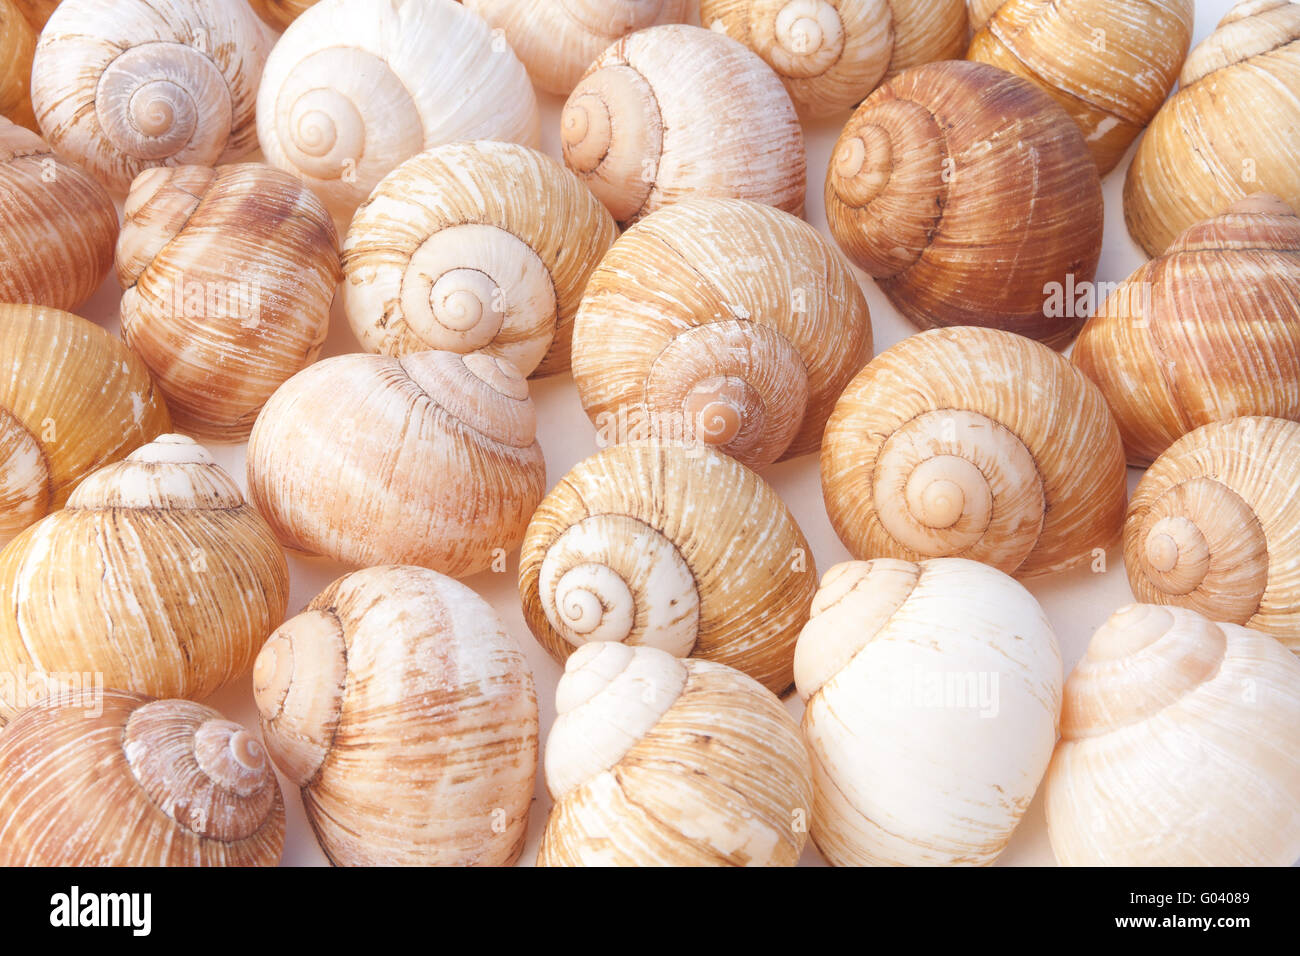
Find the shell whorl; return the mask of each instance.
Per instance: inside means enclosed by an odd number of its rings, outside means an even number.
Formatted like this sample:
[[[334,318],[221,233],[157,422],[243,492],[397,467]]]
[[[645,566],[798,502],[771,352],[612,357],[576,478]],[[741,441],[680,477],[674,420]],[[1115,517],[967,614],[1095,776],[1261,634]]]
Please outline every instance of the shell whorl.
[[[51,505],[51,482],[50,467],[39,441],[25,425],[4,408],[0,407],[0,483],[0,548],[24,529],[48,513]]]
[[[823,0],[784,0],[777,4],[754,4],[752,18],[771,16],[763,7],[776,8],[771,23],[771,45],[759,46],[759,52],[784,76],[803,78],[822,74],[843,56],[845,45],[845,26],[836,6]]]
[[[85,479],[69,497],[66,507],[70,510],[120,508],[145,510],[185,508],[211,510],[237,509],[244,506],[242,494],[232,478],[219,467],[206,449],[183,435],[169,434],[160,436],[127,456],[124,460],[101,469]]]

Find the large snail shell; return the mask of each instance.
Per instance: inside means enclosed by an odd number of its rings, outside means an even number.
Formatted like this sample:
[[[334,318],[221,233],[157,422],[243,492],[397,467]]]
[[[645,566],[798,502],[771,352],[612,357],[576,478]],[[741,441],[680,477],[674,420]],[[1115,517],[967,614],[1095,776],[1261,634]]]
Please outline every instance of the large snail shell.
[[[610,47],[593,63],[566,102],[562,116],[562,143],[565,162],[591,189],[621,225],[628,225],[661,207],[691,197],[741,198],[770,205],[801,216],[806,188],[806,159],[802,133],[792,102],[775,75],[760,58],[739,43],[716,32],[686,25],[665,25],[638,31]]]
[[[1084,327],[1072,353],[1074,363],[1100,387],[1115,415],[1130,463],[1145,466],[1188,430],[1209,422],[1248,414],[1300,419],[1300,217],[1279,200],[1258,193],[1233,205],[1224,214],[1191,227],[1177,238],[1164,255],[1141,266],[1106,298]]]
[[[279,862],[285,839],[285,813],[281,791],[262,744],[248,731],[208,708],[187,700],[158,700],[112,690],[80,690],[33,705],[14,720],[0,736],[0,866],[274,866]]]
[[[585,646],[570,658],[557,689],[557,716],[545,748],[546,784],[555,802],[543,834],[537,862],[541,866],[792,866],[805,846],[812,793],[807,752],[794,721],[772,693],[736,670],[711,662],[677,659],[655,648],[604,643]]]
[[[255,694],[268,747],[280,770],[301,789],[306,812],[322,848],[336,865],[509,865],[519,856],[525,836],[537,762],[538,712],[532,678],[522,652],[489,605],[466,587],[435,572],[413,567],[382,567],[341,577],[269,638],[255,667]]]
[[[692,656],[723,663],[747,673],[778,694],[790,688],[794,639],[805,618],[817,582],[808,543],[784,504],[764,480],[740,464],[705,447],[646,441],[616,445],[580,463],[547,495],[529,524],[521,553],[519,586],[526,620],[541,644],[561,662],[584,643],[601,641],[653,646],[681,657]]]
[[[201,699],[248,671],[266,635],[283,620],[288,598],[288,564],[264,520],[245,503],[236,485],[199,445],[179,435],[165,435],[83,480],[68,500],[67,507],[30,527],[0,552],[0,673],[41,675],[98,672],[107,686],[155,696]],[[0,693],[0,721],[11,716],[17,708],[12,686]]]
[[[825,200],[830,230],[849,257],[871,275],[902,314],[920,327],[973,325],[1003,328],[1064,348],[1085,317],[1050,315],[1048,289],[1054,284],[1091,282],[1101,251],[1103,204],[1098,175],[1080,132],[1062,108],[1030,82],[984,64],[958,61],[929,64],[905,71],[879,87],[853,115],[837,142],[827,174]]]
[[[692,200],[663,209],[635,225],[614,244],[590,279],[574,328],[573,372],[584,407],[602,432],[628,419],[641,419],[653,435],[706,442],[753,468],[816,450],[835,399],[871,355],[872,337],[867,303],[849,266],[811,226],[780,210],[740,200]]]
[[[31,66],[35,51],[37,35],[20,10],[9,0],[0,0],[0,115],[31,130],[35,130],[37,126],[30,99],[30,84]]]
[[[78,163],[114,192],[124,193],[140,171],[157,165],[208,165],[235,159],[257,147],[255,93],[270,46],[269,33],[245,3],[215,0],[66,0],[52,14],[39,40],[32,75],[32,98],[40,128],[55,150]]]
[[[985,565],[958,559],[936,559],[919,564],[885,559],[841,564],[826,572],[796,650],[795,671],[799,694],[806,702],[802,728],[812,756],[815,793],[811,835],[825,858],[834,865],[928,865],[989,864],[1000,854],[1031,800],[1051,757],[1061,704],[1062,666],[1055,635],[1037,601],[1016,581]]]
[[[1119,541],[1126,496],[1126,472],[1120,436],[1100,392],[1063,357],[1036,343],[1010,333],[974,328],[953,328],[916,334],[876,357],[845,391],[828,423],[821,461],[823,491],[830,520],[849,551],[858,558],[965,557],[1026,579],[1079,564]]]
[[[1161,254],[1180,233],[1251,193],[1263,191],[1278,195],[1294,208],[1300,208],[1300,164],[1296,157],[1293,131],[1300,127],[1300,39],[1300,5],[1282,0],[1239,0],[1210,36],[1193,49],[1182,68],[1178,90],[1151,123],[1128,170],[1124,188],[1124,213],[1130,235],[1152,256]]]
[[[205,439],[230,442],[246,438],[262,405],[282,382],[314,361],[326,337],[331,303],[341,275],[336,234],[331,217],[313,193],[291,175],[258,163],[215,168],[188,166],[147,170],[136,179],[124,207],[125,222],[117,246],[117,274],[124,291],[120,308],[125,342],[144,358],[162,390],[179,428]]]
[[[1232,624],[1214,624],[1189,609],[1134,605],[1118,610],[1093,637],[1086,654],[1065,683],[1060,739],[1045,781],[1045,804],[1050,843],[1060,864],[1094,866],[1290,866],[1300,857],[1300,666],[1300,662],[1270,637]]]
[[[0,546],[51,511],[63,506],[72,490],[88,474],[123,457],[171,428],[168,412],[142,361],[118,340],[90,322],[64,312],[32,306],[0,305]]]
[[[384,176],[409,157],[442,143],[483,139],[509,140],[535,147],[539,142],[539,116],[535,96],[523,66],[505,42],[494,37],[486,22],[452,0],[406,0],[402,3],[365,0],[320,0],[289,25],[269,58],[258,95],[258,131],[267,160],[301,177],[322,198],[336,218],[347,219]]]
[[[251,6],[265,22],[278,31],[283,31],[304,11],[314,4],[317,0],[248,0]]]
[[[368,350],[399,356],[421,350],[480,351],[510,360],[524,375],[557,373],[568,369],[573,318],[590,274],[618,234],[610,214],[575,176],[540,152],[512,144],[484,141],[441,146],[408,160],[383,179],[354,218],[344,246],[344,306],[357,338]]]
[[[257,420],[247,449],[250,496],[286,546],[363,567],[379,564],[413,564],[461,577],[485,569],[520,542],[530,517],[545,492],[545,463],[536,438],[536,415],[525,380],[508,362],[483,355],[428,351],[400,358],[359,354],[329,358],[295,375],[272,396]]]

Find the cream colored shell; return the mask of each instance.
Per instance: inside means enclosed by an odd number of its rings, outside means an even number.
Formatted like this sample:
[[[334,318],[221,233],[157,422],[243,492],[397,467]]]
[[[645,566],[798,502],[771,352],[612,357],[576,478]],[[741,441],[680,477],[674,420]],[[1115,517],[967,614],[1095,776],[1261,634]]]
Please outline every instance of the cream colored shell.
[[[251,6],[265,22],[278,31],[282,31],[304,11],[314,4],[317,0],[248,0]]]
[[[30,99],[30,86],[31,66],[35,51],[37,35],[20,10],[11,0],[0,0],[0,115],[31,130],[35,130],[37,126]]]

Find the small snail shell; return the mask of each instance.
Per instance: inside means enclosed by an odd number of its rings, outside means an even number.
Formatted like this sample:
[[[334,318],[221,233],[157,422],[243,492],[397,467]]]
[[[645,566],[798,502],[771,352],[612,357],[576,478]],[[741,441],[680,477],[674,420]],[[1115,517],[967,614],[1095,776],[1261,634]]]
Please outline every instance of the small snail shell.
[[[41,130],[56,151],[79,164],[114,192],[124,193],[138,173],[155,165],[208,165],[235,159],[256,148],[255,92],[270,46],[269,34],[246,3],[216,0],[66,0],[52,14],[38,42],[32,77],[32,99]]]
[[[291,175],[258,163],[213,168],[194,166],[149,169],[136,178],[124,208],[125,222],[117,246],[117,275],[124,292],[120,308],[125,342],[144,358],[162,390],[179,428],[205,439],[228,442],[246,439],[259,409],[281,383],[316,359],[327,331],[331,303],[341,275],[336,234],[331,217],[313,193]]]
[[[885,559],[836,565],[824,577],[796,650],[795,671],[799,694],[806,702],[802,728],[812,756],[815,793],[811,834],[822,855],[834,865],[988,865],[1001,853],[1031,800],[1052,755],[1061,703],[1062,667],[1056,639],[1040,606],[1021,584],[984,564],[958,559],[936,559],[917,564]]]
[[[258,15],[268,24],[277,31],[283,31],[304,11],[314,4],[317,0],[249,0],[250,4]]]
[[[187,700],[157,700],[112,690],[82,690],[43,701],[22,712],[0,736],[0,866],[273,866],[279,863],[285,840],[285,814],[281,791],[261,743],[253,735],[209,708]]]
[[[125,457],[131,451],[170,429],[169,414],[142,361],[117,339],[90,322],[64,312],[33,306],[0,305],[0,546],[51,511],[62,507],[75,486],[94,470]]]
[[[751,47],[777,72],[802,116],[823,117],[857,106],[886,75],[923,63],[960,58],[965,51],[968,37],[965,0],[701,0],[701,22]]]
[[[761,59],[742,45],[712,30],[673,24],[640,30],[611,46],[592,64],[564,105],[561,135],[564,159],[624,227],[665,205],[692,197],[729,197],[761,202],[802,216],[806,186],[806,159],[802,133],[792,102],[777,78]]]
[[[537,862],[541,866],[793,866],[805,846],[812,793],[807,752],[794,721],[772,693],[733,668],[706,661],[677,659],[655,648],[603,643],[584,646],[570,657],[557,689],[557,716],[545,748],[546,784],[555,802],[543,834]]]
[[[1293,138],[1281,132],[1300,128],[1300,100],[1293,93],[1300,85],[1300,5],[1282,0],[1238,0],[1211,35],[1194,48],[1182,68],[1178,91],[1159,111],[1139,145],[1124,184],[1124,213],[1130,235],[1152,256],[1160,255],[1185,229],[1220,212],[1229,204],[1259,190],[1275,194],[1295,208],[1300,206],[1300,164],[1296,160]]]
[[[277,390],[258,417],[247,448],[250,496],[285,546],[360,566],[390,563],[416,564],[459,577],[478,572],[518,544],[545,489],[545,463],[536,438],[536,415],[524,378],[507,362],[484,355],[429,351],[398,358],[358,354],[329,358],[295,375]]]
[[[526,375],[557,373],[568,369],[573,317],[590,274],[618,234],[610,214],[574,175],[540,152],[513,144],[484,141],[444,145],[408,160],[383,179],[354,218],[344,246],[344,305],[355,334],[366,349],[396,356],[433,348],[459,352],[481,351],[508,360]]]
[[[955,61],[916,66],[883,83],[853,115],[837,142],[827,174],[825,200],[830,231],[849,258],[870,274],[905,318],[923,328],[960,325],[994,326],[1064,348],[1080,327],[1084,317],[1052,315],[1047,290],[1054,284],[1091,282],[1101,251],[1103,204],[1098,175],[1079,130],[1059,105],[1028,81],[984,64]]]
[[[12,4],[20,10],[34,30],[38,33],[43,29],[50,16],[59,4],[61,0],[11,0]]]
[[[269,638],[255,665],[254,690],[267,746],[279,769],[301,789],[306,812],[322,848],[335,865],[509,865],[522,850],[534,785],[538,744],[538,709],[531,675],[523,655],[490,606],[470,589],[433,571],[408,566],[366,569],[339,579]]]
[[[1126,471],[1119,434],[1100,392],[1062,356],[1021,336],[989,329],[953,328],[913,335],[875,358],[845,391],[828,422],[821,463],[823,492],[832,524],[850,552],[860,558],[962,557],[980,561],[1023,579],[1077,565],[1119,541],[1126,496]]]
[[[1095,866],[1290,866],[1300,854],[1300,662],[1271,637],[1231,624],[1216,624],[1185,608],[1134,605],[1120,609],[1094,635],[1086,653],[1065,684],[1060,739],[1045,781],[1045,806],[1051,846],[1060,864]]]
[[[439,144],[464,140],[493,139],[539,145],[539,117],[535,95],[520,60],[481,18],[451,0],[407,0],[401,3],[360,0],[320,0],[289,25],[271,53],[258,95],[258,126],[261,144],[268,161],[301,177],[322,198],[335,217],[347,220],[382,178],[409,157]]]
[[[0,0],[0,115],[31,130],[35,130],[37,126],[30,99],[30,81],[32,60],[35,52],[37,35],[20,10],[9,0]]]
[[[1106,298],[1084,327],[1071,355],[1076,365],[1099,386],[1115,415],[1130,463],[1145,466],[1188,430],[1212,421],[1247,415],[1267,415],[1300,420],[1300,217],[1277,198],[1258,193],[1229,207],[1222,215],[1188,228],[1161,256],[1141,266]]]
[[[283,620],[288,598],[288,564],[265,522],[244,500],[235,484],[202,447],[179,435],[165,435],[83,480],[64,508],[27,529],[0,553],[0,673],[42,675],[99,672],[106,686],[162,697],[204,698],[248,671],[265,637]],[[15,687],[0,684],[0,721],[15,711]]]
[[[692,200],[663,209],[635,225],[617,241],[589,280],[575,326],[572,369],[584,407],[602,431],[612,418],[643,417],[654,435],[704,441],[753,468],[816,450],[835,399],[871,355],[872,335],[867,303],[849,266],[811,226],[779,210],[742,200]]]
[[[619,642],[656,647],[680,657],[695,656],[743,670],[777,694],[789,689],[794,639],[805,618],[817,582],[808,543],[784,504],[766,482],[740,464],[705,447],[644,441],[614,446],[576,465],[544,499],[530,522],[521,552],[519,586],[526,621],[541,644],[560,662],[587,642]]]

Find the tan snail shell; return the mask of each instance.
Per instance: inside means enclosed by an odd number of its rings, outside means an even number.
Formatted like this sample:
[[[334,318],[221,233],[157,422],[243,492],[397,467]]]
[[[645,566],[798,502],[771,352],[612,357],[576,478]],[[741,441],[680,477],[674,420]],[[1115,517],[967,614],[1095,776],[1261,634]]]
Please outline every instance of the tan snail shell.
[[[79,164],[114,192],[124,193],[140,171],[157,165],[208,165],[235,159],[256,148],[255,93],[270,46],[269,34],[246,3],[210,0],[66,0],[52,14],[38,41],[32,76],[32,99],[43,134],[56,151]]]
[[[821,461],[823,494],[832,524],[851,554],[862,559],[892,557],[914,561],[934,557],[966,557],[1022,578],[1058,571],[1092,559],[1119,540],[1126,498],[1126,470],[1119,434],[1101,393],[1061,355],[1018,335],[989,329],[953,328],[915,334],[877,356],[844,392],[827,426]]]
[[[468,588],[433,571],[411,567],[383,567],[359,571],[337,580],[269,638],[255,665],[254,690],[267,746],[279,769],[301,789],[306,813],[321,846],[335,865],[509,865],[522,850],[534,786],[538,745],[538,711],[532,678],[523,654],[489,605]]]
[[[921,63],[960,58],[966,49],[968,33],[965,0],[701,0],[701,22],[753,48],[777,73],[803,117],[824,117],[856,106],[887,76]]]
[[[967,0],[967,8],[970,25],[973,31],[977,32],[984,28],[988,21],[1006,0]]]
[[[30,81],[32,60],[35,52],[37,35],[22,13],[11,0],[0,0],[0,115],[31,130],[35,130],[37,126],[30,99]]]
[[[1139,145],[1124,184],[1124,213],[1130,235],[1152,256],[1162,254],[1180,233],[1251,193],[1263,191],[1277,195],[1294,208],[1300,207],[1300,168],[1291,134],[1300,124],[1300,30],[1300,4],[1277,0],[1238,0],[1211,35],[1194,48],[1182,68],[1178,90],[1159,111]]]
[[[250,496],[285,546],[358,566],[388,563],[413,564],[461,577],[484,570],[518,544],[545,489],[545,463],[536,438],[536,414],[525,379],[507,362],[484,355],[430,351],[399,358],[356,353],[327,359],[299,373],[279,388],[260,414],[250,438],[247,461]]]
[[[315,360],[327,334],[330,308],[341,273],[333,220],[315,195],[293,176],[258,163],[217,167],[186,166],[146,170],[134,182],[124,208],[125,222],[116,248],[117,275],[124,292],[119,309],[126,343],[143,358],[161,387],[178,427],[203,439],[230,442],[246,438],[262,405],[282,382]]]
[[[25,530],[0,553],[0,674],[47,675],[98,673],[106,686],[162,697],[204,698],[248,671],[265,637],[283,620],[288,598],[288,571],[285,558],[264,520],[245,502],[236,485],[201,446],[180,435],[165,435],[83,480],[61,510]],[[18,710],[13,688],[0,687],[0,722]]]
[[[136,867],[141,866],[274,866],[279,862],[285,841],[285,813],[281,791],[261,743],[249,732],[209,708],[187,700],[157,700],[113,690],[82,690],[43,701],[25,710],[0,735],[0,866]]]
[[[779,694],[791,685],[793,645],[817,584],[810,546],[784,504],[764,480],[740,464],[705,447],[644,440],[611,447],[576,465],[543,500],[527,529],[520,557],[519,586],[525,619],[540,643],[560,662],[589,641],[653,646],[679,657],[694,656],[735,667]]]
[[[568,660],[556,694],[557,717],[545,747],[545,776],[554,804],[539,849],[538,866],[793,866],[806,843],[812,792],[807,752],[794,721],[772,693],[733,668],[707,661],[678,659],[655,648],[600,643],[584,646]]]
[[[0,305],[0,546],[51,511],[61,508],[76,485],[92,472],[119,459],[170,429],[169,414],[142,361],[117,339],[89,321],[56,310],[32,306]]]
[[[1179,439],[1151,466],[1137,485],[1124,526],[1125,565],[1134,594],[1140,602],[1186,606],[1214,620],[1242,625],[1274,636],[1300,654],[1300,423],[1267,417],[1245,417],[1203,425]]]
[[[261,144],[268,161],[302,178],[322,198],[335,217],[347,220],[383,177],[409,157],[440,144],[464,140],[497,139],[538,146],[540,120],[535,96],[523,66],[503,39],[495,38],[485,21],[452,0],[385,0],[320,0],[290,24],[269,58],[258,95],[258,127]]]
[[[357,338],[369,350],[397,356],[433,348],[465,353],[477,350],[509,360],[525,375],[567,371],[573,320],[591,272],[618,234],[610,214],[574,175],[542,153],[514,144],[483,141],[444,145],[409,159],[383,179],[354,218],[344,245],[344,307]]]
[[[1232,624],[1217,624],[1183,608],[1132,605],[1119,610],[1093,636],[1086,654],[1066,681],[1059,742],[1045,781],[1047,826],[1053,850],[1060,864],[1091,866],[1291,866],[1300,856],[1300,662],[1274,639]]]
[[[249,0],[250,4],[258,15],[269,25],[276,30],[283,31],[303,12],[314,4],[317,0]]]
[[[1116,417],[1130,463],[1146,466],[1182,435],[1199,425],[1243,415],[1267,415],[1300,420],[1300,217],[1277,198],[1256,194],[1229,207],[1223,214],[1189,228],[1159,257],[1141,266],[1103,301],[1083,328],[1072,354],[1073,362],[1100,387]]]
[[[617,41],[592,64],[567,100],[562,116],[561,138],[565,162],[601,200],[623,227],[666,205],[691,197],[740,198],[762,203],[802,216],[806,186],[806,160],[802,133],[792,102],[777,78],[761,59],[742,45],[718,33],[692,26],[669,24],[643,30]]]
[[[625,420],[640,419],[652,435],[705,442],[754,468],[817,450],[834,400],[871,355],[872,335],[868,305],[850,268],[827,241],[806,223],[771,207],[736,200],[690,200],[661,210],[633,226],[614,245],[590,279],[574,327],[573,372],[584,407],[601,432],[625,432]]]
[[[31,25],[32,29],[38,33],[43,29],[50,16],[59,4],[61,0],[11,0],[11,3],[19,9]]]
[[[850,259],[870,274],[904,317],[922,328],[960,325],[995,326],[1064,348],[1085,317],[1049,315],[1047,291],[1052,284],[1091,282],[1101,251],[1103,204],[1098,175],[1080,132],[1062,108],[1030,82],[984,64],[956,61],[914,67],[883,83],[852,116],[836,144],[826,179],[825,202],[830,231]]]

